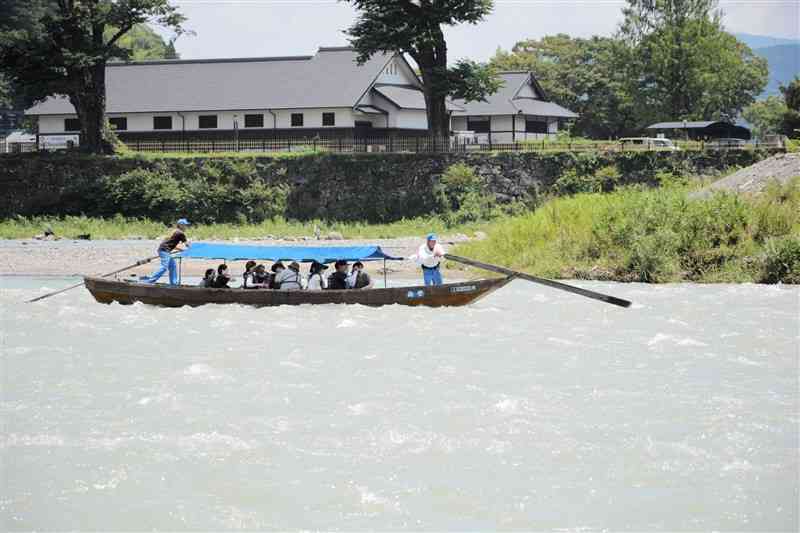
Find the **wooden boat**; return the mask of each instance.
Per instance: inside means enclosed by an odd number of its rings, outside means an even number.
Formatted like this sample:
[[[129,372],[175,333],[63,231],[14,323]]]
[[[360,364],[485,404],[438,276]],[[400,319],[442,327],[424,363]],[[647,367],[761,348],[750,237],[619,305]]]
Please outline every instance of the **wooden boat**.
[[[509,283],[515,276],[447,284],[436,286],[416,286],[353,290],[325,290],[321,291],[248,289],[235,288],[223,289],[212,289],[193,286],[141,283],[93,277],[84,277],[84,284],[97,302],[108,304],[115,302],[122,304],[141,302],[145,304],[169,307],[194,306],[209,304],[236,304],[260,307],[267,306],[317,304],[359,304],[369,306],[399,305],[439,307],[444,306],[462,306],[472,303]]]

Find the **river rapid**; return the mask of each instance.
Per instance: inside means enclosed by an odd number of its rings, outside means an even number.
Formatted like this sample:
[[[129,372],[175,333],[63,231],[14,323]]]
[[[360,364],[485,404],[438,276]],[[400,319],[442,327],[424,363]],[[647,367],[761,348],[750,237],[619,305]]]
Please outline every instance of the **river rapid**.
[[[233,305],[174,309],[97,304],[82,288],[31,305],[20,302],[75,281],[71,279],[0,278],[2,398],[0,525],[3,530],[195,530],[266,529],[387,530],[798,530],[798,346],[800,342],[800,288],[748,285],[648,285],[581,282],[575,284],[635,301],[633,308],[622,309],[518,280],[470,307],[449,309],[381,308],[330,305],[255,309]]]

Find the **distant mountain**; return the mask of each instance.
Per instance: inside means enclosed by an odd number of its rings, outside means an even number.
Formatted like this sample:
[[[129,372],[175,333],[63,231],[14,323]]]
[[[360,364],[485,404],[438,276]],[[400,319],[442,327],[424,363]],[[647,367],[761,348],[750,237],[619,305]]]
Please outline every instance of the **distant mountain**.
[[[779,89],[779,85],[785,85],[792,81],[795,76],[800,76],[800,44],[786,44],[755,49],[754,52],[760,56],[765,58],[769,63],[769,81],[767,86],[761,96],[780,94]]]
[[[772,95],[780,95],[779,86],[787,84],[793,80],[795,76],[800,76],[800,39],[794,39],[780,38],[742,33],[733,33],[736,38],[746,44],[758,55],[765,58],[769,63],[769,80],[767,86],[760,96],[762,98]]]
[[[780,45],[796,44],[800,44],[800,38],[795,39],[779,38],[769,36],[755,35],[744,33],[732,33],[736,38],[746,44],[753,49],[763,48]]]

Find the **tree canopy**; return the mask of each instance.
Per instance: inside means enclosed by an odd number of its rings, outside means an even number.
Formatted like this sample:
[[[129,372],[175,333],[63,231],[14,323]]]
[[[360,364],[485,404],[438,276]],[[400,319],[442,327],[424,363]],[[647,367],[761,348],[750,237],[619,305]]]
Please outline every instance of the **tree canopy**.
[[[358,54],[358,60],[363,63],[376,54],[397,52],[407,54],[414,60],[419,68],[423,82],[429,130],[436,136],[445,136],[449,134],[449,123],[446,105],[446,97],[480,100],[499,89],[499,83],[488,66],[469,61],[460,61],[453,67],[449,67],[447,49],[442,27],[465,23],[476,24],[492,11],[493,2],[489,0],[346,0],[360,11],[357,20],[346,32]]]
[[[56,94],[66,95],[76,110],[81,127],[81,148],[87,152],[104,153],[112,149],[104,134],[105,114],[105,65],[111,58],[130,59],[132,50],[123,46],[122,39],[137,26],[149,22],[170,28],[178,34],[182,33],[184,18],[168,0],[86,0],[81,2],[44,0],[2,0],[4,13],[10,14],[0,24],[0,69],[15,88],[29,103]]]
[[[630,74],[637,82],[634,88],[641,115],[647,123],[662,120],[705,120],[734,119],[745,106],[753,102],[767,83],[768,69],[766,61],[754,54],[751,49],[724,30],[716,0],[629,0],[623,11],[625,18],[620,29],[620,36],[633,50]]]
[[[533,71],[551,99],[581,115],[573,126],[573,133],[598,138],[614,137],[634,133],[655,122],[677,120],[734,120],[746,106],[752,103],[766,84],[767,64],[746,46],[723,29],[715,0],[629,0],[623,11],[625,17],[618,34],[612,37],[573,38],[566,35],[555,35],[518,42],[509,53],[499,50],[490,63],[499,70],[524,69]]]
[[[580,114],[573,127],[573,134],[599,138],[616,137],[636,127],[634,108],[629,89],[630,83],[626,70],[630,52],[624,44],[614,39],[605,37],[573,38],[562,33],[537,40],[518,41],[510,53],[498,50],[489,63],[498,70],[528,70],[533,72],[549,98],[559,104]]]

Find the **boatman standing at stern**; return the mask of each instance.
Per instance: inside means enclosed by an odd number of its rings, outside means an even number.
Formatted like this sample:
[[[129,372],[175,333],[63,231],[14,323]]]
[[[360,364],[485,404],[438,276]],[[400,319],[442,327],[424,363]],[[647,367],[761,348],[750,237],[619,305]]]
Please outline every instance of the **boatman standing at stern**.
[[[411,255],[411,259],[421,266],[425,285],[442,285],[443,283],[440,266],[445,254],[444,248],[437,242],[438,238],[436,234],[432,233],[427,236],[426,243],[421,244],[416,255]]]
[[[141,281],[147,283],[155,283],[165,272],[169,271],[169,279],[170,285],[178,285],[178,280],[177,269],[172,253],[174,251],[181,251],[190,245],[185,233],[185,231],[190,224],[186,218],[180,218],[176,224],[176,228],[171,235],[164,239],[160,244],[157,252],[162,265],[151,276],[142,278]]]

